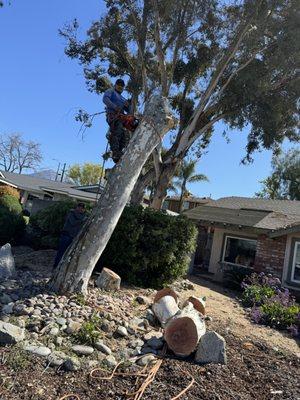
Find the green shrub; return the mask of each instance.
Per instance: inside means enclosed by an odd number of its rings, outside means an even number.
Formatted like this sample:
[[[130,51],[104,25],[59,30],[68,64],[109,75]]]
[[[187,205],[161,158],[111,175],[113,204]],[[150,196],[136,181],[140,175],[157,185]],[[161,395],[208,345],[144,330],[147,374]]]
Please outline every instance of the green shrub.
[[[68,200],[69,201],[63,201],[53,204],[46,208],[39,211],[34,215],[30,218],[30,222],[33,227],[41,230],[44,236],[52,235],[53,236],[59,236],[64,224],[67,214],[70,210],[76,206],[76,203]]]
[[[7,243],[16,244],[22,236],[24,232],[25,228],[25,222],[22,215],[22,207],[17,198],[13,195],[8,194],[4,194],[0,196],[0,245]]]
[[[18,190],[12,187],[4,185],[0,185],[0,197],[2,197],[4,195],[9,195],[14,196],[18,201],[20,197],[20,194]]]
[[[15,214],[21,214],[22,210],[22,207],[18,199],[14,196],[7,194],[2,195],[4,196],[0,196],[0,206],[2,206],[6,208],[10,211]]]
[[[288,306],[286,306],[277,301],[271,301],[273,302],[268,302],[264,304],[260,307],[260,311],[262,314],[262,319],[265,324],[278,329],[286,329],[289,327],[298,323],[298,316],[300,313],[300,306],[296,304]]]
[[[251,307],[254,305],[259,305],[263,304],[266,300],[267,299],[273,297],[275,294],[275,289],[267,286],[252,285],[247,287],[246,287],[242,295],[242,300],[243,304],[247,307]]]
[[[250,275],[253,271],[251,268],[248,268],[234,265],[230,265],[226,264],[224,267],[224,279],[223,277],[224,286],[228,287],[228,288],[237,290],[241,290],[241,285],[245,278]]]
[[[186,273],[190,258],[190,253],[194,250],[197,231],[194,224],[183,216],[176,217],[167,215],[160,211],[156,211],[148,208],[144,209],[140,206],[128,206],[124,210],[116,228],[100,260],[100,264],[111,268],[126,281],[133,284],[146,287],[160,288]]]
[[[79,331],[73,334],[74,340],[82,344],[94,345],[101,336],[101,334],[98,329],[99,329],[100,321],[101,321],[99,317],[95,315],[93,315],[90,319],[89,321],[83,323]]]

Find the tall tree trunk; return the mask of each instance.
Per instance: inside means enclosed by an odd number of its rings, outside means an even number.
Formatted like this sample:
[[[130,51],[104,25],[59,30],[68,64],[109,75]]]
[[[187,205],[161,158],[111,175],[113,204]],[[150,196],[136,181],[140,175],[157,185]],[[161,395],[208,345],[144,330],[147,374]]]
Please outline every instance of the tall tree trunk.
[[[144,115],[122,158],[110,175],[104,191],[91,216],[83,228],[82,232],[77,236],[58,266],[50,283],[52,290],[62,294],[76,292],[86,293],[88,283],[96,263],[106,246],[128,200],[144,164],[153,150],[160,142],[163,136],[173,125],[173,121],[166,98],[155,95],[147,102]]]
[[[144,197],[144,193],[147,186],[149,186],[155,176],[155,172],[152,168],[144,175],[141,174],[138,179],[131,194],[130,203],[133,204],[137,205],[142,203]]]
[[[183,209],[183,205],[184,197],[186,190],[186,180],[184,179],[181,187],[181,191],[179,205],[179,213],[181,213]]]
[[[151,208],[153,208],[159,210],[161,209],[164,201],[167,195],[167,191],[173,177],[175,173],[177,167],[177,163],[173,163],[165,166],[162,171],[156,184],[155,185],[155,190],[153,199],[151,203]]]

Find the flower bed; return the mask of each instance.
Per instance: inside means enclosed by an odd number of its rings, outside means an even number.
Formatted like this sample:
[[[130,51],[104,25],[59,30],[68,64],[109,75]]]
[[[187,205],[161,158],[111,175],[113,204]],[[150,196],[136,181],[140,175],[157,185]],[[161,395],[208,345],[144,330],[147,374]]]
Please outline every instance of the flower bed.
[[[296,303],[294,298],[291,294],[288,289],[283,288],[279,279],[270,275],[253,273],[243,281],[242,286],[243,291],[242,298],[243,305],[247,307],[251,307],[251,318],[256,323],[267,325],[277,329],[287,329],[294,336],[300,336],[300,306]]]

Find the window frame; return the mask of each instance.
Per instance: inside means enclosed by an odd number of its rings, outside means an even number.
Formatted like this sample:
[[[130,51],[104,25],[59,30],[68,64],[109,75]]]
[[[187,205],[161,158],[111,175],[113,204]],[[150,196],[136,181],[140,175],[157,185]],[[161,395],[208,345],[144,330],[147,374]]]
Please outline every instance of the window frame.
[[[300,247],[300,237],[299,240],[295,240],[293,248],[293,253],[292,251],[293,257],[292,255],[291,272],[290,279],[292,283],[300,284],[300,280],[298,280],[294,279],[294,275],[296,266],[296,255],[298,247],[298,244]]]
[[[237,266],[245,268],[254,268],[240,264],[234,263],[226,261],[225,260],[225,255],[227,243],[227,238],[238,239],[242,240],[246,240],[254,242],[256,242],[256,246],[257,244],[257,237],[256,239],[251,237],[252,238],[245,236],[235,236],[230,234],[226,234],[225,232],[223,242],[223,248],[221,256],[221,261],[222,263],[234,266]]]

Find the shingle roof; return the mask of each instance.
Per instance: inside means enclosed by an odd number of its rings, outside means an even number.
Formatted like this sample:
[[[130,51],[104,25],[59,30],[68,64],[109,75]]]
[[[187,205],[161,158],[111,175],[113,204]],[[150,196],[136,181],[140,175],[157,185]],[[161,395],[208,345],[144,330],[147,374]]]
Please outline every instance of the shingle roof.
[[[49,192],[60,193],[70,197],[80,199],[94,201],[96,200],[96,194],[83,191],[74,188],[74,185],[63,182],[54,181],[46,179],[33,177],[28,175],[22,174],[17,174],[9,172],[4,171],[0,171],[0,181],[10,184],[20,189],[30,191],[41,193]]]
[[[286,230],[294,227],[294,230],[300,223],[300,201],[277,200],[257,199],[238,197],[227,197],[216,200],[214,203],[209,203],[184,212],[187,217],[200,222],[203,222],[233,225],[253,228],[272,232],[277,231],[284,235]]]
[[[234,209],[246,209],[259,210],[280,212],[286,214],[293,214],[300,215],[300,201],[282,200],[274,200],[259,198],[253,198],[230,196],[232,197],[224,197],[214,201],[213,203],[209,203],[208,206],[213,206],[229,208]]]

